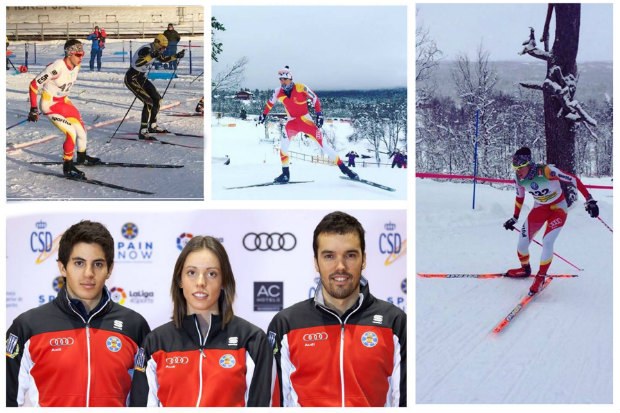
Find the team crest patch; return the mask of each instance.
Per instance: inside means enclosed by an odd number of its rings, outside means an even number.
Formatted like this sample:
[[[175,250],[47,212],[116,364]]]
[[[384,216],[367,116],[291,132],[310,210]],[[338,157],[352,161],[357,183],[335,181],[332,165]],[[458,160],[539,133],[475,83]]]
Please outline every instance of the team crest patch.
[[[143,372],[145,371],[145,353],[144,348],[140,347],[135,357],[135,370]]]
[[[9,336],[6,341],[6,356],[13,359],[14,358],[19,354],[19,350],[18,337],[10,332]]]
[[[370,331],[368,331],[363,334],[361,338],[362,344],[366,347],[371,348],[377,345],[378,341],[378,337],[377,336],[374,332]]]
[[[233,355],[229,354],[225,354],[220,358],[219,363],[221,367],[226,368],[231,368],[235,366],[236,362],[236,361]]]
[[[536,182],[532,182],[531,184],[531,188],[535,190],[539,188],[538,184]]]
[[[108,349],[112,352],[117,352],[121,350],[122,344],[121,340],[117,337],[113,336],[110,336],[106,341],[106,345]]]

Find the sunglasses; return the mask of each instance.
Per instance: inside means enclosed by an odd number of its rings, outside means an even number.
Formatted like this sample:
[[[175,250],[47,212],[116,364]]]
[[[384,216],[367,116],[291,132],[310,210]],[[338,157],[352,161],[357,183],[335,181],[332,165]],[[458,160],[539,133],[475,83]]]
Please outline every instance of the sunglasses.
[[[517,165],[511,164],[511,167],[516,171],[517,171],[529,165],[529,162],[527,162],[521,165]]]

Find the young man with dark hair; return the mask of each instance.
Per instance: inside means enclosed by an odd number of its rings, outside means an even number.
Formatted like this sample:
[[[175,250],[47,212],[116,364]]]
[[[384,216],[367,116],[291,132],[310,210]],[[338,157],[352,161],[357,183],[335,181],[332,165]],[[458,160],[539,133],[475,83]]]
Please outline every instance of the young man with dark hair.
[[[325,216],[315,229],[313,243],[315,270],[321,274],[315,297],[296,304],[279,312],[269,324],[268,333],[277,365],[278,382],[274,390],[274,401],[279,400],[281,406],[348,407],[379,407],[406,406],[406,314],[397,307],[370,294],[368,282],[361,274],[366,264],[364,229],[357,219],[345,213],[336,211]]]
[[[6,351],[7,407],[16,407],[24,405],[28,393],[29,404],[39,407],[119,407],[127,405],[136,354],[150,328],[141,315],[112,301],[105,284],[113,269],[114,241],[108,230],[100,222],[82,221],[68,228],[61,238],[58,256],[58,269],[66,281],[56,297],[52,302],[25,312],[16,318],[7,332]]]

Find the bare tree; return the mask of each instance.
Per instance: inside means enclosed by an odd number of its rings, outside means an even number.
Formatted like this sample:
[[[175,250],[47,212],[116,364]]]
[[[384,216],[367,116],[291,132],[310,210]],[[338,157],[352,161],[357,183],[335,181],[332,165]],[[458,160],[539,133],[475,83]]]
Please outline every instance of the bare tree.
[[[421,24],[416,24],[416,79],[416,106],[426,101],[430,98],[432,89],[424,83],[431,77],[432,72],[436,69],[439,63],[442,53],[438,48],[435,42],[430,36],[430,31]],[[418,10],[415,11],[417,15]]]
[[[219,73],[213,77],[212,86],[212,95],[218,91],[232,90],[237,89],[244,78],[245,68],[248,62],[248,58],[244,56],[238,60],[231,66],[227,66],[225,70]]]

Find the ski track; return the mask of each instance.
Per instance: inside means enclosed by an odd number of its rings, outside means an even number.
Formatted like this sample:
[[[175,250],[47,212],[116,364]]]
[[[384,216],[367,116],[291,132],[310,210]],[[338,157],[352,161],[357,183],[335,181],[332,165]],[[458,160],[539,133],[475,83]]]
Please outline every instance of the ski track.
[[[43,114],[37,123],[26,123],[6,131],[7,146],[31,142],[49,135],[58,135],[54,139],[9,152],[7,156],[6,188],[7,200],[59,199],[161,199],[200,200],[204,198],[204,147],[206,140],[191,137],[167,136],[160,140],[201,147],[203,150],[135,141],[114,140],[106,143],[118,126],[118,122],[88,130],[88,155],[100,157],[103,161],[168,164],[182,164],[184,168],[174,169],[81,167],[88,178],[152,192],[156,195],[143,195],[29,172],[28,169],[61,172],[62,166],[50,166],[30,165],[30,161],[61,161],[64,136]],[[123,80],[130,61],[123,62],[113,53],[122,49],[122,42],[108,42],[104,51],[102,72],[89,72],[89,54],[83,60],[77,82],[69,96],[81,115],[86,127],[124,116],[135,97],[125,86]],[[7,127],[25,118],[28,111],[28,84],[45,65],[60,57],[62,47],[58,41],[43,42],[38,48],[37,65],[32,65],[28,73],[15,75],[7,74]],[[202,48],[193,49],[194,73],[190,74],[187,61],[181,61],[177,72],[178,78],[173,79],[164,97],[162,108],[174,102],[181,104],[170,109],[176,112],[193,112],[197,102],[203,95],[203,81],[191,83],[200,71],[203,61]],[[162,109],[157,123],[174,132],[204,135],[203,117],[171,117]],[[137,99],[116,135],[123,136],[122,132],[138,132],[142,103]],[[151,80],[162,95],[168,83],[167,78]],[[134,52],[142,43],[149,43],[145,38],[144,42],[135,42]]]
[[[584,269],[579,272],[555,256],[550,269],[551,273],[578,273],[578,278],[556,279],[498,334],[492,333],[492,329],[526,294],[533,279],[416,279],[416,375],[417,403],[458,403],[462,404],[513,403],[612,403],[612,235],[598,220],[588,217],[581,199],[570,209],[567,222],[555,244],[555,252]],[[471,209],[472,185],[417,179],[416,270],[420,272],[499,272],[518,266],[516,254],[517,232],[504,230],[502,224],[513,212],[515,192],[478,185],[476,191],[476,210]],[[599,204],[601,217],[613,228],[611,191],[590,190]],[[530,247],[532,270],[536,272],[542,247],[532,243]],[[526,198],[519,225],[523,222],[534,201]],[[586,184],[610,185],[610,179],[585,179]],[[542,240],[541,232],[534,239]]]

